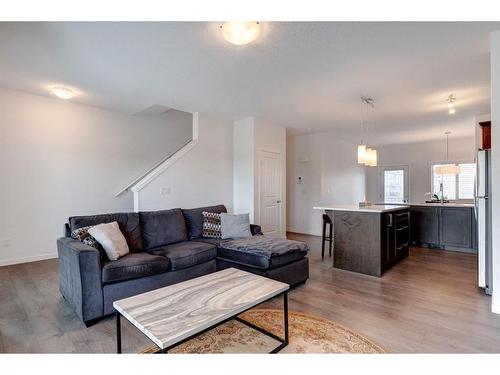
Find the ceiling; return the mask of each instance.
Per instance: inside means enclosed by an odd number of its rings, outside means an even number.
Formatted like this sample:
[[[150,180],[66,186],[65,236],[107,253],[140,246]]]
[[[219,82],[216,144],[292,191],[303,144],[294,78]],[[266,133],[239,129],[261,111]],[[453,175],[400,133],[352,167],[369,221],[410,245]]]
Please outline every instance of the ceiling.
[[[186,111],[208,112],[234,119],[255,115],[285,126],[292,132],[301,133],[335,130],[341,137],[356,142],[360,137],[361,107],[360,95],[374,97],[375,103],[369,140],[373,144],[403,143],[443,138],[444,131],[451,130],[455,138],[473,135],[472,117],[490,111],[489,33],[500,28],[500,23],[362,23],[320,22],[316,23],[262,22],[262,33],[254,43],[246,46],[235,46],[222,39],[216,23],[169,22],[145,23],[69,23],[0,23],[0,87],[15,89],[42,95],[52,95],[47,89],[54,85],[63,85],[74,89],[79,94],[71,101],[132,114],[153,105],[161,105]],[[445,100],[451,92],[457,99],[455,116],[448,115]]]

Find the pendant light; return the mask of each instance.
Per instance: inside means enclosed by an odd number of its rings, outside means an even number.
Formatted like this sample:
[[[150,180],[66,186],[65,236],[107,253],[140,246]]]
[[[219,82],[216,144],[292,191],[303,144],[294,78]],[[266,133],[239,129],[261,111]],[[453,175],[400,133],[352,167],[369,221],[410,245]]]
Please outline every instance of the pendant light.
[[[365,163],[367,159],[367,148],[365,144],[359,144],[357,150],[357,160],[358,164],[365,164]]]
[[[368,148],[367,151],[366,165],[372,167],[378,166],[377,165],[377,153],[376,149],[370,148]]]
[[[446,175],[448,174],[452,175],[456,175],[460,174],[460,167],[457,165],[451,164],[446,165],[440,166],[436,168],[436,174],[441,175]],[[445,131],[446,139],[446,161],[448,164],[449,160],[449,135],[452,133],[448,131],[446,133]]]
[[[362,105],[362,123],[361,130],[362,136],[360,144],[358,144],[357,149],[357,163],[362,164],[366,166],[377,166],[377,151],[373,148],[368,147],[363,140],[365,134],[366,122],[368,122],[364,119],[368,116],[363,113],[363,109],[365,106],[367,110],[369,107],[374,108],[374,99],[361,96]]]
[[[361,98],[362,102],[361,103],[361,140],[359,145],[358,143],[357,152],[357,163],[365,165],[367,161],[367,147],[363,140],[364,139],[365,127],[365,116],[363,111],[364,109],[364,101],[362,96]]]

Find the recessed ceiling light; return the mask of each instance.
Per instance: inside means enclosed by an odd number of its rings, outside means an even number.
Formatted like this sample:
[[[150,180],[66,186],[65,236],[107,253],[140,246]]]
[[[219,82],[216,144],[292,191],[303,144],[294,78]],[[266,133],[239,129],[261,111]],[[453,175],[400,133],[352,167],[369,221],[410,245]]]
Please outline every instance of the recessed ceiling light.
[[[256,39],[260,32],[260,24],[257,22],[226,22],[220,26],[221,31],[224,38],[229,42],[236,45],[244,45],[249,43]]]
[[[56,87],[52,87],[51,90],[53,94],[62,99],[66,99],[65,100],[72,98],[75,94],[71,89],[61,86],[58,86]]]

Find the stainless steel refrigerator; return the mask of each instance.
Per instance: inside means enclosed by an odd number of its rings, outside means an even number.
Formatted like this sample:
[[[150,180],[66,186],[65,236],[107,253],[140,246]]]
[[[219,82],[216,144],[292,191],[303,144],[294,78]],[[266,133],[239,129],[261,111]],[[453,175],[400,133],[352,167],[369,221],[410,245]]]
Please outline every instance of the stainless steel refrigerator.
[[[478,244],[478,286],[485,289],[486,294],[491,295],[493,286],[492,283],[492,267],[491,212],[491,154],[490,150],[483,150],[478,151],[476,165],[476,180],[475,209],[477,226]]]

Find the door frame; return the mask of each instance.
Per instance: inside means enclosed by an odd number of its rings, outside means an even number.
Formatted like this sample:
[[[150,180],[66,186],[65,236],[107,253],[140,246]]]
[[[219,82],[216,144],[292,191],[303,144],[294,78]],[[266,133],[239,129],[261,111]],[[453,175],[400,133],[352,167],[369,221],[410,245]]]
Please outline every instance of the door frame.
[[[405,187],[406,193],[403,199],[407,202],[409,202],[411,193],[410,188],[411,185],[410,180],[410,166],[402,164],[400,165],[396,165],[378,166],[378,194],[381,203],[385,203],[384,178],[384,172],[387,170],[398,170],[403,169],[405,172]]]
[[[279,200],[281,201],[280,205],[279,214],[279,230],[278,230],[280,238],[283,234],[283,193],[282,195],[283,187],[283,178],[282,153],[279,151],[267,149],[258,149],[258,158],[257,185],[257,196],[258,215],[255,215],[258,220],[258,224],[261,225],[261,181],[262,161],[263,153],[267,153],[276,154],[278,157],[280,171],[279,186]]]

